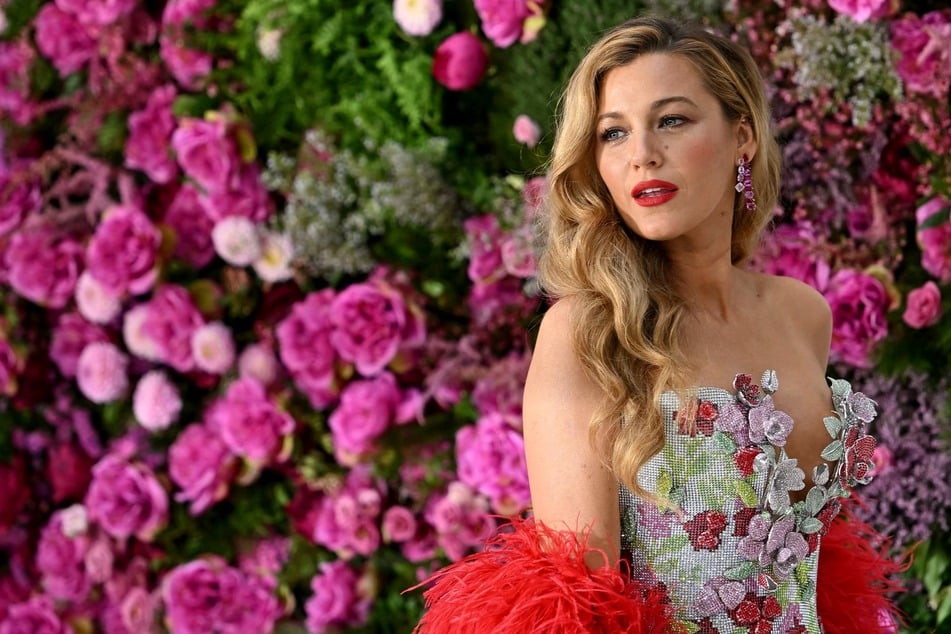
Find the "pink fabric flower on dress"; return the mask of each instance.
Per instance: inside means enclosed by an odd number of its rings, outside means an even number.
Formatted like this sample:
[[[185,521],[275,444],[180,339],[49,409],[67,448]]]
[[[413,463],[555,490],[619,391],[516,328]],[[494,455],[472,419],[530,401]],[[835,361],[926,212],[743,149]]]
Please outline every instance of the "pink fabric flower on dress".
[[[177,94],[174,85],[164,85],[154,90],[150,95],[144,108],[131,114],[128,121],[129,133],[125,147],[125,166],[143,171],[152,181],[162,184],[170,182],[177,175],[177,165],[170,151],[170,137],[176,126],[176,122],[172,112],[172,106]]]
[[[168,499],[165,491],[150,468],[140,463],[133,463],[110,453],[93,466],[93,478],[85,499],[90,519],[96,522],[111,536],[122,539],[134,536],[143,541],[151,541],[168,521]]]
[[[113,344],[105,341],[95,341],[85,346],[78,359],[76,370],[76,378],[79,389],[88,399],[96,403],[107,403],[118,399],[124,395],[129,383],[129,379],[127,371],[128,357],[124,354]]]
[[[485,34],[497,47],[504,48],[510,46],[521,38],[525,20],[531,16],[532,12],[526,0],[474,0],[474,4],[481,21],[482,29]]]
[[[118,296],[126,292],[141,294],[151,289],[157,277],[157,254],[161,241],[161,234],[142,210],[131,206],[115,207],[106,212],[87,248],[86,254],[88,270],[107,290]]]
[[[929,281],[919,288],[910,291],[907,297],[907,307],[903,314],[903,319],[910,327],[918,329],[925,328],[933,325],[939,321],[942,310],[940,290],[934,282]]]
[[[748,416],[750,440],[757,444],[770,443],[778,447],[785,446],[787,438],[793,427],[793,419],[786,413],[776,409],[770,396],[765,396],[759,406],[751,409]]]
[[[438,82],[450,90],[461,91],[472,89],[480,82],[488,67],[488,55],[481,41],[474,35],[466,30],[450,36],[439,45],[434,53],[433,68],[433,75]]]

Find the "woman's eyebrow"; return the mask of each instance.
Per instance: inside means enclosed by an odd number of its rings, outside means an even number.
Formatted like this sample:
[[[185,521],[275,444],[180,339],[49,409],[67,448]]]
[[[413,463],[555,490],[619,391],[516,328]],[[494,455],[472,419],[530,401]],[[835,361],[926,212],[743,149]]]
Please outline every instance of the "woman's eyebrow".
[[[697,104],[686,96],[672,96],[656,100],[651,105],[649,111],[655,111],[673,103],[683,103],[697,108]],[[616,119],[623,118],[622,113],[615,111],[610,111],[599,115],[596,120],[597,123],[605,119]]]

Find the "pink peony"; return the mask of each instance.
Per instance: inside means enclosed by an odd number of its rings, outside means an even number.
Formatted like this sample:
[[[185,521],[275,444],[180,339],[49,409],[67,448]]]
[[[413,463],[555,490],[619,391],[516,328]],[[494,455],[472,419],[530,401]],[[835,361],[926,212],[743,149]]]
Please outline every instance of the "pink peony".
[[[305,299],[293,306],[290,313],[276,328],[276,333],[281,360],[290,372],[298,388],[307,396],[314,407],[321,409],[333,403],[339,390],[337,383],[335,367],[337,355],[331,342],[333,327],[331,316],[335,294],[332,288],[307,294]]]
[[[502,514],[511,514],[522,510],[530,501],[524,451],[522,436],[509,425],[498,415],[484,416],[474,425],[464,427],[456,433],[456,451],[459,479],[467,485],[489,497],[495,510]]]
[[[527,225],[508,233],[502,237],[499,249],[505,272],[513,276],[523,278],[529,278],[534,276],[536,272],[536,260],[533,242],[532,227]]]
[[[231,216],[245,217],[260,223],[267,219],[274,210],[267,191],[262,182],[259,168],[256,163],[239,164],[239,166],[227,189],[210,191],[199,199],[208,216],[215,222]]]
[[[89,321],[98,324],[106,324],[113,320],[121,311],[122,304],[120,296],[107,288],[86,270],[79,276],[75,289],[75,300],[79,313]]]
[[[7,281],[17,294],[44,307],[58,309],[65,307],[72,297],[82,264],[82,246],[73,239],[57,236],[53,229],[45,227],[36,227],[31,229],[14,233],[7,246],[4,259],[7,269]]]
[[[826,296],[833,312],[833,328],[831,348],[834,359],[862,368],[870,367],[870,354],[877,343],[887,336],[886,312],[890,301],[885,288],[881,281],[865,273],[848,269],[844,269],[837,272],[831,279]]]
[[[72,634],[73,630],[69,625],[61,621],[50,598],[45,596],[36,596],[23,603],[18,603],[10,606],[5,617],[0,622],[0,634]]]
[[[439,45],[434,53],[433,68],[433,75],[438,82],[450,90],[461,91],[472,89],[480,82],[488,67],[489,60],[488,55],[481,41],[474,35],[466,30],[450,36]]]
[[[280,369],[277,359],[271,346],[264,343],[256,343],[248,346],[241,352],[238,361],[238,372],[240,377],[253,379],[265,386],[270,386],[278,377]]]
[[[362,375],[369,377],[379,374],[396,355],[407,331],[415,325],[401,294],[384,282],[355,283],[342,291],[334,299],[331,316],[335,328],[330,339],[343,360],[353,362]]]
[[[374,449],[376,439],[389,427],[393,420],[396,408],[400,400],[400,392],[393,375],[388,372],[382,372],[377,378],[350,382],[341,393],[340,404],[329,417],[328,422],[332,435],[335,455],[341,464],[352,465],[364,454]]]
[[[526,115],[523,114],[516,117],[513,127],[513,135],[516,141],[529,147],[535,147],[539,141],[541,136],[541,129],[535,121]]]
[[[166,363],[180,372],[186,372],[194,369],[195,365],[191,344],[192,334],[204,323],[201,315],[187,291],[182,287],[168,284],[160,287],[150,301],[146,304],[147,310],[141,328],[142,334],[155,343],[156,360]]]
[[[917,239],[922,251],[921,261],[923,268],[942,282],[951,282],[951,223],[945,215],[937,226],[923,228],[922,224],[936,214],[946,214],[951,202],[939,197],[935,197],[919,207],[916,212],[918,227]]]
[[[171,142],[179,164],[187,175],[196,181],[205,194],[227,190],[236,174],[240,160],[235,142],[230,135],[227,123],[219,116],[210,120],[187,118],[182,120],[178,128],[172,133]]]
[[[203,26],[205,21],[205,15],[209,9],[213,8],[217,4],[218,0],[170,0],[165,6],[162,16],[162,23],[165,25],[182,25],[191,23],[197,26]]]
[[[90,519],[96,522],[106,533],[121,540],[133,536],[143,541],[149,542],[166,524],[168,517],[168,501],[167,494],[150,468],[140,463],[132,463],[116,455],[110,454],[101,459],[93,468],[93,478],[85,499]]]
[[[128,357],[124,354],[112,343],[101,341],[94,341],[84,347],[77,362],[76,373],[77,384],[81,392],[90,400],[96,403],[107,403],[118,399],[124,395],[129,383],[129,378],[127,373]]]
[[[114,23],[122,16],[130,13],[136,8],[137,0],[55,0],[55,4],[63,11],[72,14],[83,24],[106,25]]]
[[[947,10],[929,12],[920,17],[912,13],[908,13],[891,23],[891,46],[900,54],[896,64],[896,69],[906,89],[910,92],[931,95],[940,99],[947,95],[951,81],[951,11]]]
[[[151,431],[159,431],[167,428],[177,420],[182,407],[182,401],[178,390],[162,370],[152,370],[141,377],[134,391],[133,398],[133,414],[140,425]]]
[[[491,215],[483,215],[476,217],[470,218],[463,223],[467,235],[469,248],[469,263],[467,271],[470,280],[478,283],[496,280],[504,273],[502,255],[500,247],[502,240],[502,233],[497,219]]]
[[[144,108],[131,114],[128,121],[129,133],[125,147],[125,166],[143,171],[152,181],[163,184],[171,181],[177,175],[177,166],[170,152],[170,137],[177,124],[171,110],[177,93],[173,85],[167,84],[155,89],[150,95]]]
[[[23,178],[19,175],[12,176],[0,170],[0,237],[9,234],[29,215],[38,212],[42,203],[42,196],[39,184],[32,179],[24,179],[17,182],[14,178]],[[2,96],[3,88],[0,86],[0,107],[2,107]],[[0,66],[2,63],[3,52],[0,48]],[[2,74],[0,74],[0,81],[2,81]],[[2,143],[0,143],[0,150],[2,150]]]
[[[97,54],[97,43],[84,26],[72,15],[61,10],[53,3],[47,3],[40,10],[35,19],[35,41],[40,52],[51,61],[61,76],[65,77],[79,70]]]
[[[181,86],[189,90],[197,90],[201,82],[211,71],[213,64],[213,57],[205,52],[185,47],[182,43],[183,37],[164,35],[160,38],[160,56],[170,73]]]
[[[77,372],[80,355],[89,343],[108,341],[108,336],[105,330],[98,326],[90,323],[77,314],[71,312],[61,314],[53,331],[49,354],[63,376],[69,378],[74,378]]]
[[[932,281],[928,281],[921,287],[910,291],[907,297],[907,307],[903,314],[903,319],[910,327],[918,329],[925,328],[935,324],[939,321],[942,310],[940,288]]]
[[[829,0],[829,6],[839,13],[850,16],[854,20],[859,23],[863,23],[872,18],[878,18],[883,17],[887,14],[889,6],[887,0]]]
[[[313,595],[305,604],[305,611],[307,615],[307,630],[309,634],[321,634],[337,631],[343,628],[349,629],[361,626],[366,622],[372,603],[372,597],[367,596],[360,588],[359,578],[356,573],[345,561],[336,561],[320,563],[320,573],[311,580]]]
[[[265,464],[278,457],[283,448],[285,438],[294,431],[295,420],[271,402],[261,384],[251,379],[239,379],[230,385],[224,397],[215,402],[205,413],[205,419],[210,428],[218,432],[227,447],[236,454],[254,463]]]
[[[429,35],[442,19],[442,0],[394,0],[393,7],[394,19],[403,31],[410,35],[419,37]]]
[[[488,503],[484,497],[476,494],[469,486],[462,482],[457,481],[449,484],[445,495],[432,495],[427,502],[423,517],[436,531],[436,542],[451,560],[456,561],[462,558],[472,548],[481,544],[492,531],[493,523],[489,515]]]
[[[175,256],[195,268],[202,268],[213,260],[215,252],[211,236],[214,223],[205,211],[200,201],[200,194],[191,183],[185,183],[178,191],[165,213],[164,222],[175,233]]]
[[[17,40],[0,42],[0,112],[6,112],[14,124],[21,126],[27,126],[39,112],[35,104],[31,102],[30,71],[36,55],[33,47],[26,38],[18,38]],[[4,210],[0,206],[0,236],[4,233],[3,226]]]
[[[498,415],[509,425],[517,430],[522,428],[522,396],[531,355],[514,352],[496,362],[488,368],[485,374],[476,381],[472,394],[473,403],[481,416]]]
[[[486,36],[498,47],[505,48],[519,40],[522,35],[523,25],[526,19],[533,15],[527,0],[474,0],[474,4],[481,21],[482,29]]]
[[[414,513],[408,508],[401,506],[392,506],[384,513],[382,527],[383,536],[385,541],[398,543],[407,541],[413,537],[416,533],[417,525]]]
[[[248,218],[240,216],[228,216],[218,221],[212,229],[211,236],[215,251],[225,262],[234,266],[243,267],[249,265],[261,256],[261,238],[256,224]]]
[[[316,543],[334,551],[340,558],[349,559],[355,554],[369,556],[379,547],[380,537],[378,526],[382,503],[381,485],[373,478],[365,463],[353,467],[340,488],[319,498],[308,520],[312,531],[308,536]]]
[[[111,578],[115,561],[115,555],[110,539],[102,534],[92,541],[84,559],[84,567],[88,578],[95,584],[103,583]]]
[[[785,224],[779,226],[767,235],[757,256],[757,261],[764,271],[777,275],[792,277],[806,283],[823,293],[828,286],[831,269],[823,249],[824,238],[810,222],[800,221],[793,225]]]
[[[191,340],[192,354],[199,369],[213,374],[224,374],[230,370],[235,362],[235,347],[231,331],[223,322],[213,322],[201,326],[193,332]]]
[[[206,426],[199,424],[191,424],[176,439],[169,450],[169,474],[172,480],[181,490],[174,498],[179,502],[190,502],[190,514],[199,515],[215,503],[226,497],[237,466],[236,461],[218,435]]]
[[[247,574],[261,580],[273,589],[278,587],[279,582],[278,576],[290,557],[291,539],[283,536],[276,536],[263,538],[255,542],[250,550],[243,550],[239,555],[239,565],[241,570]]]
[[[161,234],[145,213],[136,207],[124,206],[114,208],[106,212],[87,248],[86,254],[88,270],[108,291],[118,295],[127,292],[139,295],[150,290],[157,277],[157,254],[161,241]]]
[[[52,598],[67,601],[80,601],[86,598],[91,589],[91,584],[85,572],[85,557],[89,547],[89,539],[84,530],[77,534],[71,533],[65,524],[69,509],[53,512],[47,525],[42,529],[36,551],[36,564],[45,592]]]

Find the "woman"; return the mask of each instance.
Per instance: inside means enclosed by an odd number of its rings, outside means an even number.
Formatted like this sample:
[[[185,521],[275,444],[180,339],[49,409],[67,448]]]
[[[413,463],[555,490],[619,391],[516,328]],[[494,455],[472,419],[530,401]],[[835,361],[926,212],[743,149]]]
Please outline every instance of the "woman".
[[[697,28],[651,17],[631,20],[605,35],[582,60],[567,86],[550,168],[546,247],[540,263],[540,283],[555,300],[542,321],[524,394],[524,433],[535,523],[501,535],[491,549],[443,572],[430,592],[421,631],[575,631],[840,632],[891,631],[890,604],[881,596],[895,567],[877,556],[868,527],[851,521],[846,541],[830,528],[851,488],[868,481],[873,440],[864,431],[875,414],[874,404],[843,381],[826,381],[832,315],[821,294],[795,280],[758,274],[742,267],[773,213],[779,189],[779,149],[769,130],[768,106],[759,72],[749,55],[729,40]]]

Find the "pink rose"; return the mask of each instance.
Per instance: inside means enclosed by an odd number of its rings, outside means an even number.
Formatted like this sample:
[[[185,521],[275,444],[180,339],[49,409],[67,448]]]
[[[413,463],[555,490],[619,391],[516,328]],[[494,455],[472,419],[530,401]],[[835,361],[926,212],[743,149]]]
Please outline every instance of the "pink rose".
[[[370,611],[373,599],[360,589],[359,578],[353,569],[344,561],[320,563],[320,573],[311,580],[313,595],[305,604],[308,633],[317,634],[358,627],[365,623]]]
[[[53,2],[44,5],[37,15],[35,22],[36,29],[35,40],[39,51],[53,63],[60,75],[64,77],[81,69],[97,53],[97,42],[74,16],[61,10]]]
[[[526,0],[474,0],[474,4],[481,21],[483,33],[498,47],[505,48],[518,41],[522,34],[524,21],[533,14]]]
[[[213,64],[213,57],[205,52],[185,47],[182,43],[183,35],[174,36],[164,35],[160,37],[160,56],[170,73],[181,86],[189,90],[198,90],[201,81],[211,72]]]
[[[343,360],[353,362],[362,375],[369,377],[379,374],[396,355],[406,333],[414,325],[401,294],[383,281],[352,284],[336,296],[333,303],[331,317],[335,328],[331,335],[331,341]]]
[[[823,238],[809,222],[800,221],[793,225],[785,224],[779,226],[767,235],[757,256],[757,262],[764,271],[777,275],[792,277],[806,283],[823,293],[827,289],[831,273],[831,268],[822,249]]]
[[[17,294],[44,307],[58,309],[65,307],[72,297],[82,265],[83,247],[73,239],[59,236],[49,227],[35,227],[30,229],[14,233],[7,246],[4,259],[7,269],[8,283]]]
[[[161,234],[141,209],[129,206],[115,207],[106,212],[87,248],[86,254],[88,270],[106,289],[116,294],[128,293],[141,294],[150,290],[157,277],[157,254],[161,241]]]
[[[513,276],[523,278],[529,278],[534,276],[536,272],[536,260],[533,242],[533,235],[531,226],[526,225],[508,233],[502,237],[499,249],[505,272]]]
[[[73,628],[61,621],[55,610],[53,602],[47,596],[36,596],[23,603],[18,603],[10,606],[5,618],[0,621],[0,634],[72,634]]]
[[[887,13],[888,9],[888,2],[885,0],[829,0],[829,6],[839,13],[849,16],[858,23],[862,23],[872,18],[884,17]]]
[[[160,287],[150,301],[142,306],[146,307],[141,329],[142,334],[154,344],[155,360],[166,363],[180,372],[190,372],[195,366],[191,343],[192,334],[204,323],[201,315],[187,291],[179,286],[168,284]]]
[[[0,42],[0,92],[0,112],[6,112],[14,124],[26,127],[38,113],[36,105],[31,102],[29,71],[34,62],[35,51],[26,38],[20,38],[14,41]],[[4,213],[0,210],[0,227],[2,227]],[[0,235],[4,230],[0,229]]]
[[[493,529],[493,522],[489,516],[489,508],[485,497],[475,494],[471,488],[462,482],[457,481],[449,484],[447,493],[441,496],[437,494],[430,497],[424,510],[424,518],[436,529],[436,542],[451,560],[456,561],[465,556],[470,549],[483,543]]]
[[[385,541],[398,543],[407,541],[415,535],[417,527],[415,516],[411,510],[403,506],[392,506],[384,513],[383,520],[383,535]]]
[[[214,222],[207,214],[200,200],[200,194],[191,183],[185,183],[175,195],[164,216],[164,222],[175,232],[175,256],[197,269],[205,266],[213,260],[215,255],[211,237]]]
[[[205,419],[210,428],[218,432],[227,447],[236,454],[244,457],[253,463],[264,464],[276,458],[282,450],[285,437],[294,431],[295,420],[287,413],[278,409],[269,399],[262,385],[252,379],[239,379],[230,385],[224,397],[215,402],[206,412]]]
[[[529,504],[530,497],[522,436],[498,415],[491,415],[480,418],[476,425],[465,426],[456,433],[456,451],[459,479],[467,485],[489,497],[495,510],[503,514],[511,514],[519,511]]]
[[[276,332],[281,360],[291,374],[297,387],[305,394],[315,408],[322,409],[334,401],[339,390],[335,370],[337,355],[331,341],[333,326],[331,315],[335,294],[332,288],[311,293],[302,301],[295,304],[286,318],[277,325]]]
[[[106,455],[93,468],[93,479],[86,496],[85,504],[88,509],[90,519],[96,522],[111,536],[122,539],[134,536],[143,541],[150,541],[166,524],[168,517],[168,496],[150,468],[140,463],[132,463],[115,455]]]
[[[104,329],[87,321],[77,313],[70,312],[61,314],[53,331],[50,349],[50,357],[64,377],[71,378],[76,376],[79,358],[86,346],[91,343],[108,341],[108,335]]]
[[[519,142],[531,148],[536,146],[540,139],[541,135],[541,129],[535,121],[526,115],[522,114],[517,117],[513,126],[513,137]]]
[[[116,22],[118,18],[131,12],[137,6],[137,0],[55,0],[55,4],[63,11],[72,14],[82,23],[96,25],[107,25]]]
[[[856,270],[844,269],[837,272],[831,279],[826,296],[833,313],[833,329],[831,347],[833,356],[837,359],[858,367],[869,367],[871,362],[869,357],[875,345],[887,336],[887,323],[885,315],[889,304],[889,299],[884,285],[876,278]]]
[[[522,429],[522,395],[531,355],[513,352],[493,364],[482,377],[478,379],[472,391],[473,403],[481,415],[499,415],[507,424],[516,429]]]
[[[169,474],[172,480],[181,490],[174,498],[179,502],[190,502],[190,513],[196,516],[227,496],[230,484],[237,467],[237,462],[217,434],[206,426],[199,424],[191,424],[176,439],[169,450]]]
[[[940,318],[942,310],[940,289],[933,281],[928,281],[922,287],[910,291],[907,297],[907,306],[902,318],[910,327],[918,329],[934,325]]]
[[[20,174],[9,175],[0,170],[0,237],[9,234],[20,224],[25,217],[38,211],[42,203],[42,195],[39,185],[34,179],[25,178]],[[2,107],[3,95],[3,88],[0,88],[0,107]],[[0,60],[2,60],[3,52],[0,48]],[[2,74],[0,74],[0,81],[2,81]]]
[[[361,455],[373,450],[375,441],[391,425],[397,407],[400,401],[400,392],[393,375],[388,372],[382,372],[377,378],[350,382],[343,390],[339,405],[329,417],[328,422],[332,435],[335,454],[341,464],[354,464]]]
[[[256,163],[239,164],[227,189],[209,191],[198,199],[208,216],[216,222],[228,217],[236,216],[250,219],[255,222],[260,223],[269,218],[274,209],[267,191],[262,182],[259,168]]]
[[[68,536],[69,530],[63,525],[68,511],[60,510],[54,512],[46,526],[42,529],[36,551],[36,566],[41,578],[44,589],[48,595],[56,599],[67,601],[80,601],[86,598],[92,586],[85,572],[85,557],[89,547],[89,539],[85,531]]]
[[[467,235],[469,248],[469,263],[467,271],[469,279],[474,282],[482,282],[491,281],[500,277],[503,273],[502,253],[500,247],[502,240],[502,234],[497,218],[492,215],[483,215],[467,219],[463,224]]]
[[[187,175],[196,181],[206,194],[227,190],[236,174],[240,162],[236,145],[230,135],[227,124],[221,116],[210,120],[187,118],[182,120],[178,128],[172,133],[171,142],[179,164]]]
[[[129,133],[125,147],[125,165],[130,168],[142,170],[153,182],[164,184],[169,182],[176,176],[177,166],[170,153],[170,137],[177,124],[171,110],[176,96],[176,88],[171,84],[158,87],[152,92],[144,108],[131,114],[128,121]]]
[[[129,383],[129,379],[127,371],[128,359],[114,344],[104,341],[95,341],[85,346],[77,361],[76,376],[77,385],[84,396],[95,403],[108,403],[118,399],[124,395]]]
[[[474,35],[466,30],[450,36],[439,45],[434,53],[433,74],[436,80],[448,89],[456,91],[462,91],[472,89],[480,82],[488,67],[489,60],[488,55],[481,41]]]
[[[947,95],[951,81],[951,11],[933,11],[920,16],[908,13],[891,23],[891,45],[900,54],[896,63],[896,69],[906,89],[910,92],[925,94],[940,98]]]
[[[141,426],[150,431],[159,431],[167,428],[177,420],[182,407],[182,401],[178,390],[162,370],[152,370],[141,377],[134,391],[133,398],[133,414]]]
[[[922,257],[921,261],[923,268],[943,282],[951,282],[951,222],[947,218],[947,209],[951,206],[951,202],[939,197],[934,197],[916,210],[916,218],[918,225],[917,239],[922,252]],[[921,224],[940,214],[940,223],[936,226],[923,228]]]
[[[279,377],[280,367],[270,344],[260,342],[247,346],[241,353],[238,360],[238,372],[240,377],[253,379],[265,386],[269,386]]]

